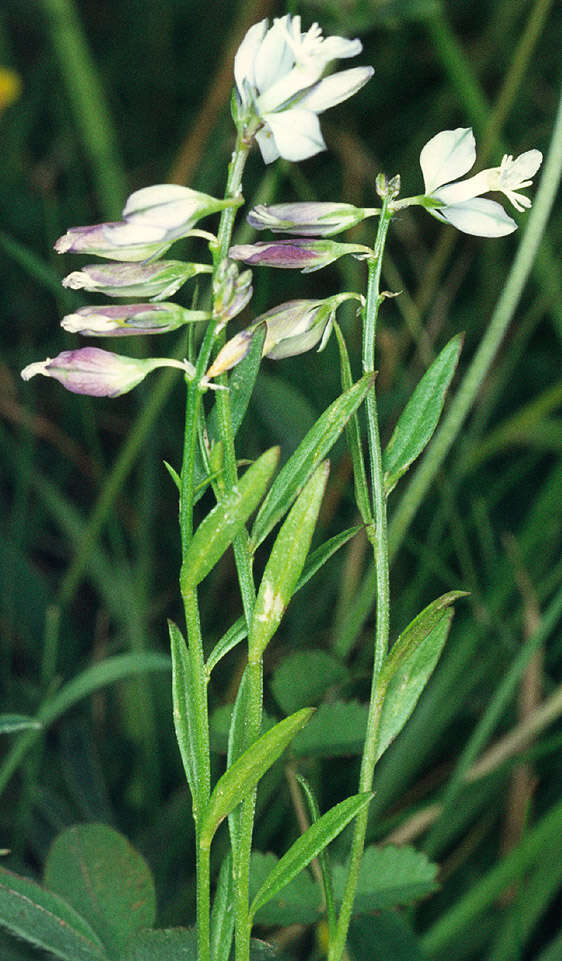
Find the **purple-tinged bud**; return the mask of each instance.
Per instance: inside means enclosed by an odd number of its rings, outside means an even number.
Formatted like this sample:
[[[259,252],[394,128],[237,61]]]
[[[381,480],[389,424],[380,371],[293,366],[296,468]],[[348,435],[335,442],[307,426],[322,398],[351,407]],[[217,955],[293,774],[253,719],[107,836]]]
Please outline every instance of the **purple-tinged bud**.
[[[162,228],[148,226],[144,227],[122,222],[111,222],[97,225],[71,228],[55,242],[54,248],[59,254],[68,253],[88,254],[125,262],[137,262],[155,259],[163,255],[171,245],[172,240],[167,238],[166,231]]]
[[[123,263],[107,265],[91,264],[66,276],[62,282],[63,286],[73,289],[82,289],[92,292],[100,292],[112,297],[145,297],[155,300],[161,300],[172,295],[189,279],[200,273],[211,273],[212,269],[211,265],[188,263],[177,261],[158,261],[148,264],[135,264]]]
[[[250,327],[236,335],[226,343],[207,372],[206,377],[212,378],[230,369],[240,362],[249,351],[253,334],[259,326],[266,324],[266,335],[261,355],[274,359],[279,359],[300,354],[320,344],[318,350],[323,350],[329,337],[337,308],[343,302],[350,299],[355,299],[363,303],[364,299],[354,292],[347,292],[321,300],[295,300],[284,303],[268,311],[259,317]]]
[[[137,304],[98,306],[87,306],[65,316],[60,323],[66,331],[87,336],[119,336],[164,333],[178,328],[188,323],[209,319],[212,315],[206,311],[189,310],[173,303]]]
[[[60,353],[57,357],[28,365],[20,374],[25,381],[38,374],[56,379],[68,390],[74,393],[95,396],[115,397],[127,392],[139,384],[149,372],[160,367],[174,367],[182,370],[191,378],[194,374],[194,367],[186,361],[164,358],[135,359],[112,353],[96,347],[88,347]]]
[[[129,196],[123,211],[123,216],[127,223],[136,227],[159,228],[165,230],[167,239],[171,240],[184,236],[202,218],[232,206],[240,206],[243,201],[241,197],[237,198],[219,199],[193,189],[175,184],[159,184],[139,189]]]
[[[297,202],[271,205],[259,205],[252,209],[247,216],[248,223],[257,230],[270,229],[275,232],[298,234],[305,236],[314,236],[329,237],[352,227],[369,217],[379,214],[380,210],[376,208],[358,208],[350,204],[323,202]]]
[[[248,264],[262,266],[269,266],[287,269],[300,269],[304,273],[312,272],[328,265],[346,254],[351,254],[361,259],[373,255],[372,248],[363,245],[339,243],[326,239],[318,240],[303,238],[292,240],[283,240],[257,243],[250,245],[237,245],[230,248],[228,256],[235,260],[241,260]]]
[[[223,326],[240,313],[247,305],[251,299],[253,293],[252,282],[252,273],[249,269],[240,273],[237,265],[226,260],[218,268],[213,284],[214,302],[213,308],[214,316],[220,320],[221,327]]]

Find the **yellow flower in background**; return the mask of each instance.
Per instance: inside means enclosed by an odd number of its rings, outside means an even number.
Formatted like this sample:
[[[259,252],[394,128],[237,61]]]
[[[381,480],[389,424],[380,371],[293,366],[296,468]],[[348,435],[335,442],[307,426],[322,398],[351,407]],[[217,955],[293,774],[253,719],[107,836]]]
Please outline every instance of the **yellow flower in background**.
[[[5,67],[0,67],[0,115],[5,108],[9,106],[19,98],[21,91],[21,80],[19,75],[14,71]]]

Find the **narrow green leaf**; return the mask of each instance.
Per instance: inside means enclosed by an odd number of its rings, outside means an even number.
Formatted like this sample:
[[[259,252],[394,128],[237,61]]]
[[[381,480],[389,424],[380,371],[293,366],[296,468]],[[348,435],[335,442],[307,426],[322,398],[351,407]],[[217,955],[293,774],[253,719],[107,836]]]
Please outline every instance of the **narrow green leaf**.
[[[228,732],[227,751],[227,770],[243,754],[247,747],[247,706],[248,674],[246,669],[240,682],[232,710]],[[238,804],[228,815],[228,824],[233,855],[236,859],[240,838],[240,828],[241,808]]]
[[[196,932],[194,928],[185,928],[177,927],[168,929],[148,930],[140,932],[130,943],[119,961],[198,961]]]
[[[41,729],[42,725],[40,721],[32,717],[18,714],[0,714],[0,734],[7,734],[29,729]]]
[[[349,418],[360,405],[374,382],[374,375],[368,374],[335,400],[320,417],[306,435],[277,476],[256,517],[251,536],[251,546],[254,551],[288,509],[314,470],[325,457],[342,432]]]
[[[463,343],[464,335],[458,334],[450,340],[424,375],[416,387],[401,415],[383,455],[383,466],[385,473],[385,487],[387,494],[392,490],[400,478],[424,449],[436,429],[443,407],[447,391],[455,372]]]
[[[0,868],[0,924],[18,937],[67,961],[107,961],[108,956],[105,952],[102,942],[88,923],[66,900],[29,879]]]
[[[176,737],[189,787],[193,797],[197,781],[197,756],[190,719],[190,705],[193,701],[191,671],[186,643],[180,630],[170,619],[168,623],[171,649],[172,672],[173,721]]]
[[[258,662],[278,627],[289,602],[294,592],[308,552],[328,477],[329,462],[324,461],[310,478],[296,500],[278,534],[266,565],[256,600],[248,637],[249,660],[254,663]]]
[[[193,590],[219,560],[242,528],[261,500],[278,463],[279,449],[274,447],[267,451],[251,465],[235,487],[211,510],[198,527],[187,550],[182,567],[180,578],[182,593]]]
[[[233,624],[219,640],[211,652],[206,662],[206,671],[207,677],[210,677],[211,672],[221,659],[246,638],[247,634],[247,624],[243,615]]]
[[[350,797],[336,805],[308,828],[294,843],[277,863],[253,899],[250,909],[250,916],[253,918],[257,911],[303,870],[350,822],[360,811],[368,805],[372,796],[369,792]]]
[[[103,943],[109,956],[119,961],[127,944],[135,933],[154,924],[156,912],[155,890],[151,873],[145,860],[129,843],[126,838],[112,828],[102,824],[89,824],[75,826],[65,830],[56,838],[48,854],[44,880],[46,888],[63,898],[88,921]]]
[[[297,582],[294,593],[301,589],[326,563],[334,554],[358,533],[363,529],[362,525],[357,525],[334,536],[323,543],[308,556],[301,574]]]
[[[223,961],[229,957],[234,929],[234,919],[232,859],[231,853],[228,852],[221,865],[213,905],[211,919],[211,961]]]
[[[286,886],[278,897],[273,897],[258,913],[255,919],[256,924],[269,926],[284,927],[294,924],[311,924],[319,920],[323,914],[321,900],[317,885],[308,872],[302,872]],[[250,901],[267,879],[279,859],[271,853],[265,854],[255,850],[251,854],[250,887]]]
[[[419,646],[442,618],[447,609],[458,599],[468,596],[468,592],[456,590],[445,593],[432,602],[417,615],[400,634],[391,649],[382,669],[381,678],[381,683],[388,683],[402,664]]]
[[[369,524],[372,519],[368,485],[362,446],[358,415],[354,412],[348,422],[346,429],[346,438],[352,461],[353,469],[354,487],[356,503],[364,523]],[[352,375],[347,347],[340,327],[337,322],[333,322],[340,354],[340,376],[343,390],[348,390],[352,384]]]
[[[322,544],[308,556],[293,593],[297,592],[309,582],[312,578],[327,562],[334,554],[359,532],[363,529],[362,525],[357,525],[332,537]],[[245,618],[241,616],[231,627],[216,644],[206,662],[206,672],[209,677],[217,663],[247,636],[247,630]]]
[[[354,914],[361,914],[409,904],[436,890],[437,865],[430,862],[425,854],[417,851],[412,846],[402,846],[386,845],[382,847],[371,846],[365,850],[361,863],[354,906]],[[341,899],[345,885],[347,869],[344,865],[337,865],[334,869],[334,882],[337,900]]]
[[[201,824],[201,845],[208,848],[220,823],[243,799],[256,785],[263,775],[281,755],[295,735],[307,722],[313,713],[313,709],[304,709],[278,723],[255,742],[224,773],[215,786]]]
[[[181,479],[179,475],[175,469],[164,459],[163,463],[168,473],[172,479],[178,490],[181,491]]]
[[[321,870],[323,891],[330,939],[332,939],[336,929],[337,921],[337,917],[334,898],[332,873],[327,850],[325,849],[318,854],[318,860]],[[296,779],[300,786],[305,796],[307,803],[311,820],[313,823],[317,823],[321,818],[319,807],[311,787],[307,780],[302,775],[296,774]]]
[[[377,745],[377,761],[390,744],[402,729],[413,711],[436,665],[445,644],[450,628],[454,612],[451,607],[442,614],[441,618],[423,639],[401,660],[388,686],[382,707]]]

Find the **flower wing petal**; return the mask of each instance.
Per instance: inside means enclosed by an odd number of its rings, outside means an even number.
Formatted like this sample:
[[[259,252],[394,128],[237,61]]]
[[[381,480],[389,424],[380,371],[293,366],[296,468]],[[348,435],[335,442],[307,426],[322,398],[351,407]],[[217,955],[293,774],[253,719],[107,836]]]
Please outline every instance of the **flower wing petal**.
[[[444,218],[452,225],[464,233],[485,237],[498,237],[508,235],[518,228],[514,221],[497,202],[481,198],[475,198],[464,203],[448,206],[433,212],[440,215],[439,219]]]
[[[244,100],[245,80],[251,86],[255,86],[254,64],[259,50],[267,30],[268,22],[266,18],[251,27],[246,34],[235,56],[234,63],[234,73],[236,86],[240,95]]]
[[[420,153],[420,164],[424,180],[426,194],[430,194],[437,188],[466,174],[474,164],[476,159],[476,152],[474,136],[471,128],[458,128],[454,130],[446,130],[436,135],[427,142]]]
[[[290,161],[299,161],[312,156],[326,148],[317,115],[312,111],[299,108],[295,108],[281,113],[268,115],[266,119],[274,138],[279,155]]]
[[[309,90],[299,102],[299,107],[303,107],[316,113],[320,113],[339,103],[344,101],[353,95],[364,86],[374,73],[374,68],[370,66],[364,66],[342,71],[323,79]]]

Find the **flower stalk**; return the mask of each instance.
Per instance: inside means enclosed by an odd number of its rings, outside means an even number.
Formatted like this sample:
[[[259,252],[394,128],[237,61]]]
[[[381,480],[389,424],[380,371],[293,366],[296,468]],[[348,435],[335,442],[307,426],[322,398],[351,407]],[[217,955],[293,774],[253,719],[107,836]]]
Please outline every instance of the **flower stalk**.
[[[366,399],[366,412],[372,494],[372,511],[375,529],[370,533],[376,573],[376,616],[373,666],[367,730],[363,751],[358,791],[371,791],[375,765],[379,725],[385,690],[379,682],[382,667],[388,649],[390,608],[389,565],[386,501],[375,384]],[[375,373],[375,343],[378,314],[384,297],[380,288],[382,262],[387,234],[392,216],[391,203],[399,185],[396,178],[388,183],[382,176],[377,181],[382,203],[373,256],[368,263],[368,281],[366,303],[363,314],[362,373]],[[368,818],[367,808],[356,816],[345,888],[335,934],[329,949],[328,961],[340,961],[344,952],[365,841]]]

